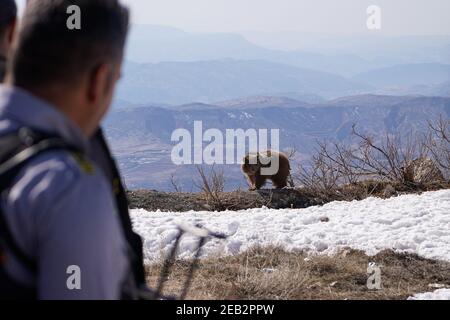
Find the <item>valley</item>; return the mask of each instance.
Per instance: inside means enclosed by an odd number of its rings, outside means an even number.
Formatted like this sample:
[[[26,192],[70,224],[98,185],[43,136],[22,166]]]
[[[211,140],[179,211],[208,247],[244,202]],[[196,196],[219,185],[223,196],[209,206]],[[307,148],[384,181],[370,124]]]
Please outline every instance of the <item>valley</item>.
[[[197,178],[196,165],[174,165],[171,160],[171,152],[175,143],[171,141],[172,131],[183,128],[193,133],[194,121],[202,121],[205,130],[215,128],[225,133],[227,129],[280,129],[280,150],[295,148],[297,152],[294,161],[294,166],[310,157],[316,146],[317,141],[329,140],[351,143],[351,130],[354,123],[366,133],[381,137],[384,133],[406,135],[412,132],[423,132],[427,127],[427,121],[440,116],[450,117],[450,98],[438,97],[360,95],[336,99],[317,104],[307,103],[288,98],[272,97],[252,97],[215,104],[193,104],[167,107],[153,106],[115,109],[108,117],[104,124],[111,146],[118,160],[129,189],[147,188],[173,192],[171,181],[172,175],[185,192],[197,191],[193,182]],[[239,165],[217,165],[216,169],[226,171],[226,190],[246,189],[247,185],[240,171]]]

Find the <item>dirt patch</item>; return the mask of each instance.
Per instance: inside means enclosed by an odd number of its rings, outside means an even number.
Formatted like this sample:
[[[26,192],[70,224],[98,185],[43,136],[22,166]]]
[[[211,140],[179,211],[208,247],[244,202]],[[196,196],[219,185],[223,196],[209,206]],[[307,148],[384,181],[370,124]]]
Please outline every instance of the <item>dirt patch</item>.
[[[219,193],[220,202],[211,203],[206,195],[202,193],[178,193],[162,192],[150,190],[140,190],[127,192],[130,204],[130,208],[142,208],[151,211],[159,210],[164,211],[180,212],[193,210],[200,211],[243,210],[253,208],[260,208],[263,206],[276,209],[285,208],[305,208],[310,206],[324,204],[323,200],[314,197],[299,190],[293,189],[284,189],[278,190],[267,189],[251,192],[242,191],[226,192]]]
[[[265,189],[251,192],[246,191],[223,192],[218,194],[218,198],[213,202],[203,193],[189,193],[163,192],[152,190],[144,190],[128,191],[128,197],[131,208],[142,208],[151,211],[161,210],[162,211],[181,212],[193,210],[202,211],[245,210],[245,209],[267,207],[273,209],[296,208],[304,208],[316,205],[322,205],[332,201],[344,201],[361,200],[371,196],[386,198],[404,194],[418,193],[450,188],[450,182],[443,182],[424,185],[414,184],[407,185],[403,184],[394,184],[377,181],[367,181],[356,184],[346,185],[334,190],[320,191],[303,188],[278,189]]]
[[[209,258],[203,259],[199,265],[190,291],[187,298],[192,299],[345,299],[404,299],[417,293],[433,291],[436,284],[450,287],[450,263],[426,259],[413,254],[400,254],[387,250],[370,257],[361,251],[345,250],[334,256],[309,256],[303,252],[288,252],[276,247],[254,248],[237,256]],[[167,283],[165,293],[174,295],[179,294],[189,267],[189,261],[177,261]],[[367,288],[368,264],[374,261],[381,269],[381,290],[371,290]],[[155,286],[161,265],[147,266],[148,280],[150,286]]]

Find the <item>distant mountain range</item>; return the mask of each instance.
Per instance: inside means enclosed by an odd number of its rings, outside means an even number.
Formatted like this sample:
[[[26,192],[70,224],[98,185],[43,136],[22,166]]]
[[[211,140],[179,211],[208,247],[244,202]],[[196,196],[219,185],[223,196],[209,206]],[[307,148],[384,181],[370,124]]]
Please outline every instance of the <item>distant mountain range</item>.
[[[130,33],[127,54],[127,59],[141,63],[154,63],[171,61],[180,62],[189,62],[230,58],[241,60],[264,60],[272,62],[288,64],[294,66],[345,75],[352,75],[378,67],[386,66],[386,64],[378,62],[372,63],[356,55],[343,54],[335,55],[330,55],[301,51],[290,51],[272,50],[261,47],[250,42],[239,34],[223,33],[190,33],[171,27],[148,25],[133,25]]]
[[[124,76],[119,86],[117,99],[128,105],[142,104],[177,105],[193,102],[208,103],[258,95],[281,96],[318,104],[325,100],[344,96],[368,93],[383,95],[409,95],[450,96],[450,36],[410,36],[406,37],[314,35],[285,33],[293,42],[292,47],[299,45],[299,50],[288,51],[268,49],[253,43],[242,35],[227,33],[191,33],[171,27],[148,25],[133,25],[127,47],[127,62],[124,67]]]
[[[246,60],[224,59],[223,60],[188,62],[163,62],[155,64],[146,64],[126,63],[124,70],[124,78],[119,87],[118,98],[135,103],[147,103],[153,101],[174,104],[178,104],[193,101],[208,103],[252,95],[278,95],[284,92],[290,92],[298,94],[314,94],[324,97],[332,97],[355,94],[371,89],[370,86],[333,74],[314,70],[295,67],[289,65],[257,60]]]
[[[450,117],[450,98],[440,97],[358,95],[320,103],[311,103],[299,101],[291,98],[260,96],[226,101],[215,104],[206,104],[196,103],[171,107],[152,106],[133,108],[117,108],[108,117],[105,123],[105,128],[115,154],[118,158],[129,188],[150,188],[171,190],[170,178],[173,173],[188,192],[193,188],[192,179],[196,177],[194,165],[174,166],[169,159],[173,144],[170,139],[173,129],[184,128],[192,132],[194,121],[203,121],[204,130],[215,127],[220,130],[241,128],[270,129],[280,129],[281,149],[295,147],[299,152],[299,160],[308,158],[313,150],[317,140],[326,139],[341,141],[349,141],[352,125],[357,124],[363,131],[380,136],[383,132],[398,133],[407,133],[411,131],[423,131],[428,120],[439,116]],[[246,186],[238,165],[227,165],[225,169],[228,190]]]
[[[131,62],[127,62],[124,67],[124,76],[119,86],[118,99],[131,104],[155,103],[160,104],[181,104],[193,101],[207,103],[257,95],[285,96],[316,103],[332,98],[367,93],[402,95],[419,94],[433,96],[448,96],[450,89],[450,65],[436,64],[409,64],[368,71],[351,78],[347,78],[331,73],[296,67],[290,65],[259,60],[248,60],[222,59],[222,60],[187,62],[168,62],[139,64]]]
[[[409,36],[405,37],[361,36],[348,36],[313,34],[291,34],[287,32],[270,37],[290,43],[291,50],[276,50],[264,48],[266,41],[259,41],[262,45],[257,45],[240,34],[222,33],[191,33],[171,27],[152,25],[133,25],[128,42],[127,59],[141,63],[154,63],[170,61],[183,62],[190,62],[231,58],[239,60],[263,60],[347,76],[353,76],[360,73],[375,69],[402,64],[423,63],[437,63],[450,64],[450,37],[440,36]],[[249,39],[261,38],[250,36]]]
[[[372,91],[373,94],[382,95],[397,95],[401,96],[408,95],[436,96],[450,97],[450,81],[449,81],[438,84],[430,84],[432,85],[424,84],[402,87],[387,87],[379,89]]]
[[[424,63],[420,64],[413,64],[399,65],[368,71],[357,75],[351,78],[361,83],[365,83],[374,87],[381,88],[396,87],[394,88],[408,87],[420,85],[438,85],[450,81],[450,65],[433,63]]]

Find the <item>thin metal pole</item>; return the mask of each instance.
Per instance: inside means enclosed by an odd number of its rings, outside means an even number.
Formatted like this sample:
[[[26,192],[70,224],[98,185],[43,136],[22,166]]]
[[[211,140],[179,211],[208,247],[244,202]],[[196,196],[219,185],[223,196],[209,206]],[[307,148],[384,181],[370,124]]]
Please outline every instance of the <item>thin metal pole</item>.
[[[205,243],[207,238],[205,237],[201,237],[198,243],[198,248],[195,256],[190,268],[186,281],[184,285],[183,290],[180,296],[180,300],[184,300],[187,294],[193,278],[194,272],[197,267],[202,248],[203,247]]]
[[[163,288],[169,273],[170,269],[172,266],[175,260],[176,253],[181,239],[184,233],[184,231],[180,229],[179,228],[179,232],[176,238],[175,242],[169,255],[164,262],[163,266],[158,283],[157,289],[155,293],[155,299],[159,299],[162,293]]]

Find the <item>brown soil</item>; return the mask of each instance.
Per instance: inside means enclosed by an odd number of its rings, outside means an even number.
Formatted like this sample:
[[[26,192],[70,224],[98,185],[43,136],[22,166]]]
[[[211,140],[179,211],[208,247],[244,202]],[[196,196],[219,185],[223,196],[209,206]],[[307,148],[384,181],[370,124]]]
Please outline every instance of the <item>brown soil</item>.
[[[187,299],[329,299],[404,299],[416,293],[434,291],[436,284],[450,288],[450,263],[425,259],[413,254],[401,254],[386,250],[371,258],[359,250],[344,250],[334,256],[309,256],[302,252],[288,252],[276,247],[268,248],[255,248],[236,256],[208,258],[201,260],[188,295]],[[177,261],[166,285],[165,293],[175,295],[179,294],[189,267],[189,261]],[[381,269],[381,282],[382,286],[380,290],[368,290],[367,285],[367,267],[370,262],[375,262]],[[147,266],[149,284],[154,287],[160,271],[160,265]]]
[[[450,188],[450,182],[442,182],[423,185],[412,185],[398,184],[376,181],[367,181],[361,183],[343,186],[334,190],[313,190],[305,188],[275,189],[265,189],[251,192],[245,191],[223,192],[218,194],[214,199],[203,193],[190,193],[162,192],[151,190],[143,190],[129,191],[128,196],[131,208],[142,208],[151,211],[172,211],[180,212],[193,210],[200,211],[244,210],[251,208],[259,208],[263,206],[274,209],[291,208],[305,208],[310,206],[319,205],[338,200],[344,201],[361,200],[371,196],[386,198],[399,195]]]

